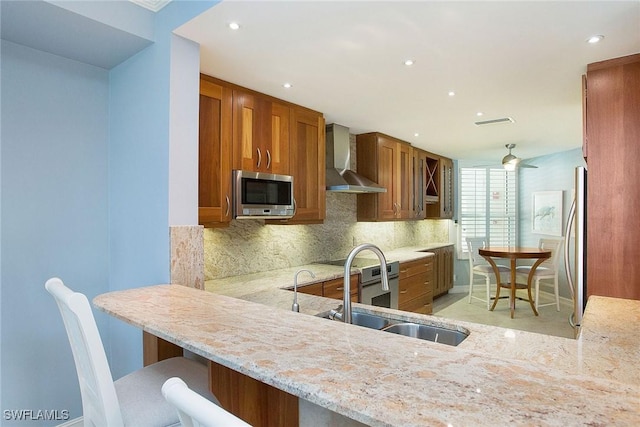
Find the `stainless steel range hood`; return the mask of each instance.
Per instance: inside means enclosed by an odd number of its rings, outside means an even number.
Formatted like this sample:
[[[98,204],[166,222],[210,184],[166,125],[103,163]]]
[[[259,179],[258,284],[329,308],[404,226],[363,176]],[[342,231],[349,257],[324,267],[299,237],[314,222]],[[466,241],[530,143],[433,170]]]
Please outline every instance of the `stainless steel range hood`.
[[[350,145],[349,128],[335,124],[328,124],[326,128],[326,191],[353,193],[377,193],[386,192],[387,190],[369,179],[360,175],[349,169],[350,165]]]

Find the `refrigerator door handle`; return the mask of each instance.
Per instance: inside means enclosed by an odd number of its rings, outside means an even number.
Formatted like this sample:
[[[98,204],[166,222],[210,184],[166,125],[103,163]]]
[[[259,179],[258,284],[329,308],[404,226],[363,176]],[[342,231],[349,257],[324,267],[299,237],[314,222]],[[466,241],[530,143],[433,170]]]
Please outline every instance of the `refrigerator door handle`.
[[[565,270],[570,291],[571,292],[572,300],[575,300],[575,289],[573,280],[573,276],[571,271],[570,258],[569,252],[570,246],[571,234],[575,221],[576,202],[575,199],[572,202],[569,213],[567,222],[566,233],[564,243],[564,258]]]

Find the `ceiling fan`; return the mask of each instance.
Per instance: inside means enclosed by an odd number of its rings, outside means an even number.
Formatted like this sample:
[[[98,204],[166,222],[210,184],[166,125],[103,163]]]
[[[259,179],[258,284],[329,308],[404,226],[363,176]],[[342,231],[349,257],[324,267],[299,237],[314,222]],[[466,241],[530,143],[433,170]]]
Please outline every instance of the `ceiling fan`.
[[[514,171],[517,167],[532,168],[537,168],[537,166],[522,163],[522,159],[519,158],[511,153],[511,149],[515,148],[516,144],[510,143],[512,144],[505,144],[505,146],[510,152],[502,159],[502,166],[507,170]]]

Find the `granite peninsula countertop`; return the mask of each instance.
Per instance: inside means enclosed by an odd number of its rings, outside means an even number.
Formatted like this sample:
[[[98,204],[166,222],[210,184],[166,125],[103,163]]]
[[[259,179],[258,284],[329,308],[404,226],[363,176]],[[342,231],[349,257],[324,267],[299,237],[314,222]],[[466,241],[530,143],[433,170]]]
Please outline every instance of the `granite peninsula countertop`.
[[[354,311],[373,312],[393,319],[440,325],[470,332],[469,337],[456,347],[414,339],[328,320],[317,317],[338,305],[340,301],[299,293],[300,313],[291,312],[292,293],[285,289],[293,286],[293,275],[301,268],[311,269],[317,276],[313,280],[305,273],[298,277],[301,285],[343,277],[342,267],[318,264],[297,267],[205,282],[207,292],[176,285],[161,285],[108,293],[94,298],[94,304],[100,309],[131,324],[216,362],[335,412],[372,426],[478,425],[638,425],[640,421],[640,337],[637,329],[640,319],[640,302],[593,296],[589,300],[580,337],[574,340],[357,304],[353,305]],[[407,261],[432,255],[423,251],[431,248],[422,246],[385,253],[390,260]]]
[[[323,407],[371,426],[480,425],[638,425],[640,421],[640,387],[638,383],[638,335],[634,328],[640,319],[640,302],[592,296],[588,304],[580,340],[552,339],[537,334],[517,333],[505,329],[465,323],[471,334],[458,348],[391,334],[272,307],[262,304],[176,285],[158,285],[103,294],[94,299],[94,304],[100,309],[146,331],[223,365]],[[411,315],[417,319],[428,320],[429,316]],[[381,309],[388,314],[400,313]]]
[[[567,372],[590,375],[631,384],[640,384],[640,330],[629,325],[640,325],[640,302],[620,299],[603,299],[599,297],[589,301],[589,307],[593,307],[583,322],[581,337],[577,340],[432,316],[387,309],[354,303],[352,310],[382,315],[396,321],[410,321],[472,332],[457,348],[490,353],[491,357],[550,365]],[[205,290],[215,293],[266,305],[270,307],[291,311],[293,278],[298,269],[308,269],[314,272],[316,279],[302,273],[298,278],[298,287],[343,277],[344,269],[338,266],[314,263],[306,265],[214,280],[205,281]],[[298,293],[300,313],[321,317],[342,303],[338,300]],[[430,249],[452,245],[446,242],[402,248],[384,253],[389,260],[404,262],[431,256]],[[352,268],[352,274],[360,273],[357,268]]]

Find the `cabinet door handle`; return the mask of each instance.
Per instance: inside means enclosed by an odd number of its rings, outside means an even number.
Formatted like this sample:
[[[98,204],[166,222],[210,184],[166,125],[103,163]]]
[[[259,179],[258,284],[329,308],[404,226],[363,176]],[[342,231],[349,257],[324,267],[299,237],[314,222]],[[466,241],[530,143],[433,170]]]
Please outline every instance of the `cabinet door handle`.
[[[336,291],[343,291],[344,289],[344,287],[338,287],[337,286]]]
[[[402,294],[405,294],[409,291],[407,290],[403,290],[398,293]]]
[[[407,269],[403,269],[405,270],[400,270],[400,273],[404,273],[403,274],[407,272],[409,270]]]
[[[260,148],[257,148],[257,153],[258,157],[257,166],[255,167],[259,168],[261,165],[261,163],[262,157]]]
[[[226,199],[227,207],[225,213],[225,217],[229,216],[230,210],[230,199],[228,195],[227,194]]]
[[[270,169],[271,165],[271,157],[270,150],[266,150],[267,156],[267,163],[266,168],[267,170]]]

